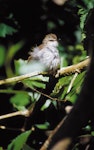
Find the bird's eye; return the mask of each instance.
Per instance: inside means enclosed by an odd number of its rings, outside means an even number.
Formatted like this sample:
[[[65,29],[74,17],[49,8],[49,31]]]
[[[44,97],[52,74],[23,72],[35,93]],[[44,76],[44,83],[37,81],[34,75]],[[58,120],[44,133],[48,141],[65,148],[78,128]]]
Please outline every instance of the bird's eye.
[[[55,40],[51,40],[49,41],[53,41]]]

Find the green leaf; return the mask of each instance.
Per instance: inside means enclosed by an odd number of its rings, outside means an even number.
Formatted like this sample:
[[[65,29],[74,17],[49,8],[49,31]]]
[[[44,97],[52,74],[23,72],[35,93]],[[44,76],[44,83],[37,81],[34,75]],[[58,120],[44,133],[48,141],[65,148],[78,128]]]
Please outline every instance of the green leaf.
[[[56,96],[63,97],[60,99],[63,99],[67,91],[67,89],[71,79],[71,76],[67,76],[60,78],[58,83],[56,85],[54,91],[52,95],[54,97],[58,97]]]
[[[46,100],[45,104],[41,107],[42,112],[43,111],[48,108],[51,103],[51,100],[47,99],[49,100]]]
[[[40,129],[44,130],[48,129],[49,124],[50,123],[46,122],[43,124],[35,124],[36,127]]]
[[[14,72],[12,70],[11,66],[11,62],[16,53],[20,50],[21,50],[22,47],[24,43],[23,41],[20,41],[15,44],[10,45],[6,54],[5,68],[7,76],[8,77],[10,77],[14,76]]]
[[[85,71],[81,72],[83,73],[78,74],[78,75],[75,80],[73,84],[70,92],[68,94],[67,91],[69,87],[69,85],[71,81],[72,80],[74,75],[67,76],[63,77],[61,79],[60,78],[58,83],[57,83],[53,92],[51,95],[56,98],[57,96],[58,99],[65,100],[65,99],[71,101],[73,103],[75,103],[76,100],[81,88],[85,74]]]
[[[23,81],[23,84],[28,87],[32,89],[35,88],[33,89],[37,88],[41,89],[45,89],[46,84],[45,86],[45,84],[46,83],[41,80],[36,79],[32,78],[31,79],[27,79]]]
[[[92,130],[91,135],[94,136],[94,131],[93,132]]]
[[[6,37],[6,35],[12,35],[12,34],[17,32],[18,31],[14,28],[6,24],[2,23],[0,23],[0,37]]]
[[[75,80],[73,84],[73,86],[71,90],[67,96],[68,101],[69,100],[73,103],[75,103],[76,100],[78,95],[80,92],[84,78],[86,72],[84,71],[78,75]]]
[[[26,142],[28,138],[31,133],[31,130],[30,130],[28,131],[27,131],[23,133],[18,136],[8,145],[7,150],[21,150]]]
[[[28,94],[22,93],[18,93],[20,94],[17,94],[10,98],[10,101],[16,108],[21,109],[22,109],[30,103],[30,96]],[[23,106],[24,106],[24,107],[23,108]]]
[[[39,93],[35,92],[30,92],[27,94],[29,94],[32,100],[32,104],[33,103],[39,99],[40,95]]]
[[[20,41],[15,44],[10,45],[8,49],[7,58],[6,56],[7,62],[10,61],[11,61],[11,60],[20,49],[21,51],[22,46],[23,48],[24,42],[22,41]]]
[[[94,6],[94,1],[92,0],[83,0],[84,5],[88,8],[86,9],[92,9]]]
[[[45,86],[49,79],[49,77],[44,77],[41,75],[37,75],[39,76],[28,78],[30,79],[25,79],[23,82],[24,85],[30,88],[40,88],[45,89]]]
[[[5,47],[1,45],[0,46],[0,66],[1,68],[4,63],[5,59]]]

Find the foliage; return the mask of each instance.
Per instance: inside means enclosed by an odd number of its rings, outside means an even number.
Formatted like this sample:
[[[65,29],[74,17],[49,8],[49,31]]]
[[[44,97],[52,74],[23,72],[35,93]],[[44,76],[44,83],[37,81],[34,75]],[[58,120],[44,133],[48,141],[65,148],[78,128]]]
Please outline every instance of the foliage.
[[[3,23],[1,23],[0,26],[0,37],[6,37],[7,35],[11,35],[16,32],[17,32],[17,30],[10,26]]]
[[[1,55],[0,63],[0,67],[2,67],[3,63],[4,65],[5,55],[5,47],[1,45],[0,46],[0,57]]]
[[[23,148],[25,143],[26,143],[27,139],[31,133],[31,131],[27,131],[21,134],[12,141],[8,146],[7,150],[13,150],[11,149],[17,150],[21,150]]]
[[[72,32],[69,38],[65,32],[61,37],[63,37],[64,43],[60,42],[60,44],[58,48],[60,53],[61,59],[61,67],[65,67],[70,65],[79,63],[79,62],[84,60],[87,56],[87,52],[85,51],[83,46],[83,42],[82,42],[85,37],[84,27],[86,18],[89,11],[91,9],[94,7],[94,2],[91,0],[82,0],[83,4],[78,3],[74,0],[68,1],[62,8],[64,12],[58,15],[58,14],[52,18],[53,14],[49,14],[49,5],[48,1],[42,1],[42,6],[44,14],[41,15],[40,19],[43,24],[45,20],[46,28],[47,32],[54,32],[58,34],[63,34],[59,32],[64,31],[66,23],[66,14],[71,14],[71,22],[73,15],[77,17],[79,21],[77,22],[76,27]],[[0,35],[1,39],[0,48],[0,69],[3,70],[0,75],[1,78],[7,78],[32,72],[36,70],[39,71],[41,70],[44,71],[44,66],[41,66],[41,64],[36,65],[36,63],[28,64],[26,60],[21,57],[20,53],[24,55],[29,51],[28,45],[26,51],[25,49],[26,40],[25,43],[23,37],[18,43],[17,39],[15,40],[11,39],[15,38],[15,34],[20,33],[21,35],[20,29],[16,29],[14,26],[15,23],[18,26],[20,23],[13,20],[13,15],[8,15],[11,17],[7,18],[14,24],[12,25],[7,24],[2,21],[0,24]],[[3,94],[8,95],[7,100],[12,107],[13,108],[9,112],[13,111],[26,110],[29,108],[32,108],[32,104],[35,104],[39,99],[41,94],[46,94],[41,92],[46,88],[46,85],[49,81],[49,77],[42,76],[38,76],[26,79],[21,82],[9,84],[5,86],[1,86],[0,93]],[[86,71],[82,70],[78,75],[75,80],[69,92],[68,91],[69,86],[75,74],[66,75],[65,77],[60,77],[54,89],[50,95],[53,99],[53,100],[48,97],[47,96],[47,100],[40,110],[40,112],[44,113],[43,116],[47,110],[50,112],[50,107],[53,106],[55,110],[59,112],[57,103],[56,99],[65,105],[65,102],[70,102],[72,106],[76,101],[76,99],[80,92],[85,75]],[[45,141],[37,141],[35,136],[31,145],[25,143],[31,133],[32,138],[34,136],[32,132],[27,130],[23,133],[18,134],[7,147],[8,150],[19,150],[23,149],[26,150],[33,149],[36,144],[39,148],[41,143]],[[33,128],[34,130],[34,135],[37,131],[42,132],[53,129],[48,118],[43,118],[40,119],[41,114],[36,122],[31,123],[30,129]],[[90,131],[93,135],[92,125],[90,124]],[[40,35],[37,27],[37,33],[36,37]],[[12,40],[6,44],[7,38]],[[1,144],[0,150],[5,146]],[[25,122],[24,122],[20,129],[24,126]],[[7,129],[7,122],[5,125]],[[66,28],[68,29],[70,25]],[[75,40],[71,41],[73,40],[75,36]],[[18,127],[15,127],[15,131],[16,129]],[[4,20],[7,17],[5,16]],[[61,29],[60,31],[57,30]],[[8,111],[4,112],[7,113]],[[11,123],[11,117],[10,121]],[[50,119],[53,120],[53,118]],[[5,108],[5,103],[4,106]]]

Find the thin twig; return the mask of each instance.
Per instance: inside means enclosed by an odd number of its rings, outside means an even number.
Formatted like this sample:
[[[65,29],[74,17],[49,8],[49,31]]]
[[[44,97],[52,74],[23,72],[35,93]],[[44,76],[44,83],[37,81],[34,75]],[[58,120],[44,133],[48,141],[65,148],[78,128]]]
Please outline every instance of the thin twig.
[[[49,99],[53,100],[54,101],[62,101],[60,99],[54,98],[42,92],[41,92],[38,90],[34,88],[29,87],[32,89],[32,90],[48,98]]]
[[[78,75],[78,72],[76,72],[73,77],[69,85],[67,92],[67,94],[71,91],[73,84],[75,80]]]

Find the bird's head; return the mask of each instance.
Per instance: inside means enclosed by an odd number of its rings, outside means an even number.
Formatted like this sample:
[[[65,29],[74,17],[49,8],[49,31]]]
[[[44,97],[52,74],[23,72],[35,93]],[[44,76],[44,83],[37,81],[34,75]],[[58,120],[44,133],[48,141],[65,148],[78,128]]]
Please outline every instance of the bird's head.
[[[51,33],[52,34],[47,34],[43,40],[42,43],[45,45],[53,47],[57,47],[58,46],[58,42],[57,37],[56,35]]]

